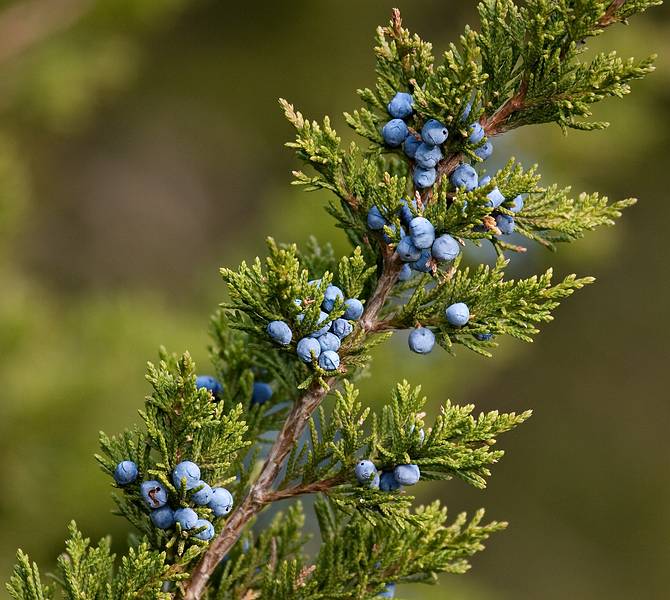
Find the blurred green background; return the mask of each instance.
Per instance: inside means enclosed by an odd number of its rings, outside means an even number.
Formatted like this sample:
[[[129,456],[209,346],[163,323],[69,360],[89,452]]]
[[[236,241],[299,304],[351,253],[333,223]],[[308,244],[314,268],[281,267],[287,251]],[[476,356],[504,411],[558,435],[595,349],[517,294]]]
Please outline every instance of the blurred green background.
[[[216,270],[262,253],[265,235],[302,243],[312,233],[344,250],[342,235],[332,229],[320,195],[306,195],[288,185],[296,160],[281,144],[292,136],[275,100],[284,96],[313,118],[328,112],[345,135],[341,113],[358,106],[354,89],[373,83],[372,37],[375,26],[387,20],[391,6],[400,5],[407,24],[442,50],[474,17],[474,3],[437,0],[247,3],[177,0],[32,0],[0,3],[0,443],[4,488],[0,498],[0,579],[6,580],[18,545],[47,567],[62,549],[66,523],[73,517],[93,539],[112,532],[120,549],[128,531],[126,523],[110,514],[109,484],[92,459],[99,429],[112,433],[132,423],[148,387],[142,375],[160,343],[175,351],[190,350],[205,372],[208,316],[225,292]],[[598,107],[596,116],[613,122],[606,132],[563,136],[555,126],[538,127],[512,133],[497,142],[494,164],[514,155],[527,165],[538,161],[547,183],[572,184],[576,190],[599,190],[617,199],[633,195],[641,199],[615,229],[598,232],[554,255],[538,248],[513,260],[516,273],[527,274],[554,264],[559,273],[597,274],[598,283],[568,301],[531,347],[505,340],[495,360],[436,352],[427,358],[409,354],[402,335],[377,354],[373,378],[362,382],[365,402],[378,405],[398,377],[422,384],[434,407],[448,398],[484,409],[535,410],[532,421],[500,441],[507,452],[485,492],[473,490],[456,481],[418,487],[422,502],[439,495],[453,513],[485,506],[491,518],[510,520],[510,529],[492,539],[469,575],[442,577],[440,587],[406,587],[399,596],[426,599],[667,599],[670,582],[670,485],[667,438],[670,410],[666,381],[669,291],[664,216],[670,123],[670,9],[661,8],[593,42],[594,49],[616,48],[623,54],[659,53],[658,72],[634,86],[633,96]]]

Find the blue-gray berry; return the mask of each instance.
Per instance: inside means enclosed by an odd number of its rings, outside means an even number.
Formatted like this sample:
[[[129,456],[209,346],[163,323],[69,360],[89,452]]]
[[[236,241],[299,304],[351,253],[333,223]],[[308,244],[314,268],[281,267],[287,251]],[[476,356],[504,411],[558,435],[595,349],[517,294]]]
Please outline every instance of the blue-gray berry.
[[[196,533],[194,537],[200,540],[205,541],[209,541],[214,538],[215,532],[213,524],[209,521],[205,519],[198,519],[194,527],[197,530],[203,528],[203,530]]]
[[[202,506],[204,506],[208,504],[211,498],[212,492],[212,488],[205,482],[201,480],[195,487],[192,493],[192,499],[195,504]]]
[[[190,530],[195,527],[199,517],[196,512],[192,509],[187,507],[188,508],[181,508],[176,510],[174,514],[175,521],[180,525],[182,530]]]
[[[292,332],[288,324],[282,321],[277,320],[269,323],[267,327],[267,332],[272,340],[282,345],[290,345],[292,338]]]
[[[487,159],[492,155],[493,151],[493,145],[489,140],[485,144],[477,148],[474,152],[476,156],[483,160]]]
[[[466,122],[471,112],[472,108],[472,102],[469,101],[464,108],[461,116],[460,119],[461,122]]]
[[[363,303],[359,299],[355,298],[350,298],[345,301],[345,311],[343,317],[349,320],[356,320],[360,319],[363,314],[364,310]]]
[[[463,188],[467,191],[473,191],[478,185],[478,176],[474,168],[470,165],[466,163],[462,163],[456,168],[451,175],[450,179],[452,184],[457,188]]]
[[[420,478],[420,470],[417,464],[408,464],[404,465],[397,465],[394,470],[394,477],[399,484],[409,486],[416,484]]]
[[[421,256],[418,260],[411,264],[411,269],[424,273],[433,273],[433,262],[432,255],[430,249],[423,249]]]
[[[391,120],[385,124],[382,130],[382,136],[386,144],[391,147],[397,147],[401,145],[408,135],[409,131],[404,121],[396,118]]]
[[[331,350],[326,351],[321,353],[319,357],[319,366],[326,371],[334,371],[338,369],[340,364],[340,357],[336,352]]]
[[[411,94],[404,92],[398,92],[388,104],[387,107],[388,112],[391,117],[400,119],[404,119],[410,116],[413,111],[413,98]]]
[[[330,284],[326,289],[324,295],[324,299],[322,304],[322,308],[327,312],[333,311],[333,308],[338,300],[344,301],[344,295],[341,289],[337,286]]]
[[[414,245],[410,236],[406,236],[402,238],[397,246],[396,250],[400,258],[404,262],[413,262],[419,259],[421,255],[421,250]]]
[[[174,469],[172,475],[172,480],[175,488],[180,489],[182,480],[184,480],[186,489],[190,490],[197,486],[201,479],[201,473],[198,465],[190,461],[182,461]]]
[[[273,389],[268,383],[264,382],[254,382],[253,387],[251,402],[253,404],[263,405],[265,403],[270,400],[273,394]]]
[[[488,201],[487,204],[488,207],[496,208],[500,206],[501,204],[505,202],[505,198],[500,191],[498,187],[495,187],[492,191],[487,194]]]
[[[174,526],[175,523],[174,512],[170,506],[164,506],[152,511],[150,514],[150,518],[155,527],[164,530],[168,529]]]
[[[395,597],[396,586],[395,583],[387,583],[384,590],[376,597],[381,598],[391,599]]]
[[[438,146],[444,143],[448,137],[448,130],[444,125],[435,119],[431,119],[424,124],[421,133],[422,138],[425,143],[435,146]]]
[[[487,175],[480,179],[479,178],[478,187],[482,187],[486,185],[491,182],[491,177]]]
[[[470,312],[468,307],[464,302],[459,302],[448,306],[445,312],[448,323],[453,326],[462,327],[468,323],[470,316]]]
[[[518,195],[513,199],[511,208],[510,209],[512,212],[517,213],[521,211],[523,209],[524,205],[524,199],[522,195]]]
[[[329,317],[328,312],[320,311],[319,317],[317,321],[317,325],[323,325],[323,326],[309,334],[309,337],[317,338],[324,333],[327,332],[330,326]],[[300,323],[304,320],[304,314],[300,314],[297,318]]]
[[[496,224],[502,235],[509,235],[513,233],[515,226],[515,222],[513,217],[509,215],[504,214],[500,214],[496,216]]]
[[[341,339],[343,339],[349,335],[353,330],[353,326],[345,319],[339,318],[332,322],[331,330],[335,335]]]
[[[152,480],[142,482],[140,489],[141,495],[149,507],[153,509],[156,509],[166,505],[168,500],[167,491],[163,485],[158,481]]]
[[[457,241],[451,236],[447,234],[444,234],[436,238],[431,248],[431,253],[434,258],[439,261],[452,261],[460,254],[460,247]]]
[[[118,485],[124,486],[134,482],[137,478],[139,473],[137,465],[131,461],[123,461],[118,463],[114,471],[113,477]]]
[[[412,276],[412,269],[410,265],[408,264],[403,264],[403,265],[398,276],[398,280],[402,282],[409,280]]]
[[[233,496],[226,488],[217,487],[212,490],[212,494],[208,506],[218,518],[227,514],[232,510],[233,504]]]
[[[321,352],[321,348],[317,339],[311,337],[307,337],[300,340],[297,345],[296,350],[297,355],[304,363],[312,363],[312,354],[316,358],[318,358]]]
[[[215,377],[207,375],[201,375],[196,378],[196,389],[204,388],[208,390],[215,398],[219,398],[223,392],[224,388],[223,386]]]
[[[431,222],[424,217],[416,217],[410,222],[409,231],[413,245],[420,249],[425,249],[431,247],[435,239],[435,229]]]
[[[379,487],[381,491],[385,492],[389,492],[397,490],[401,488],[401,484],[396,481],[393,471],[386,471],[381,474],[380,479],[380,483]]]
[[[422,168],[434,168],[443,157],[443,155],[439,147],[424,143],[423,143],[417,148],[415,155],[415,162]]]
[[[377,231],[378,230],[382,230],[387,223],[386,219],[383,216],[379,210],[376,206],[372,206],[368,212],[367,217],[367,225],[369,229]]]
[[[413,175],[413,181],[417,188],[424,189],[433,186],[436,180],[437,176],[437,172],[435,168],[430,168],[426,169],[422,168],[415,168]]]
[[[414,215],[410,207],[410,203],[404,198],[401,201],[401,207],[399,210],[399,215],[401,223],[405,227],[409,227],[409,224],[414,217]],[[411,204],[416,211],[416,200],[412,200]]]
[[[355,471],[355,476],[359,483],[364,484],[368,484],[372,482],[373,476],[377,474],[377,470],[374,464],[369,460],[363,460],[356,464]]]
[[[417,150],[422,143],[421,139],[410,133],[406,138],[403,144],[403,149],[406,155],[410,158],[414,159],[416,154]]]
[[[417,327],[410,332],[408,340],[409,349],[418,354],[426,354],[431,352],[435,344],[435,336],[430,329],[423,327]]]
[[[470,133],[468,139],[471,144],[477,144],[485,137],[485,132],[482,126],[479,122],[476,122],[470,125]]]
[[[474,336],[477,340],[482,341],[489,341],[494,337],[492,333],[488,332],[484,333],[478,333],[474,334]]]
[[[331,332],[327,332],[319,337],[318,340],[321,348],[321,352],[331,351],[336,352],[339,350],[341,343],[340,338]]]

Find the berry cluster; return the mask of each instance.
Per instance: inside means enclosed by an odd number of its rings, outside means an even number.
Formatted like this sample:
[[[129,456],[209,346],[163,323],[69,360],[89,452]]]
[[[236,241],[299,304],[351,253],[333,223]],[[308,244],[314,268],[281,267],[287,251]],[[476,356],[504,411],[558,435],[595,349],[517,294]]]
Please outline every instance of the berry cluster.
[[[196,388],[205,388],[210,392],[215,400],[220,400],[224,389],[223,384],[213,376],[207,375],[201,375],[196,378]],[[252,397],[251,400],[252,404],[256,404],[261,405],[267,402],[273,395],[273,389],[267,382],[256,381],[253,385]]]
[[[303,362],[310,364],[317,360],[320,368],[326,371],[336,371],[340,365],[340,357],[338,353],[343,339],[353,332],[353,327],[351,321],[356,321],[362,317],[364,310],[363,304],[358,298],[350,298],[345,300],[342,290],[334,285],[328,285],[325,291],[320,313],[317,323],[319,328],[297,342],[296,347],[296,353]],[[267,333],[274,342],[284,346],[289,346],[293,338],[293,333],[289,325],[283,321],[271,321],[267,327]],[[341,308],[345,309],[342,317],[331,319],[330,313]],[[308,282],[314,286],[319,286],[322,280],[315,280]],[[298,324],[304,320],[305,314],[301,313],[297,318]],[[302,306],[302,301],[298,299],[294,301],[297,306]]]
[[[385,469],[380,473],[372,461],[368,460],[362,460],[356,466],[354,472],[355,476],[359,483],[384,492],[389,492],[401,489],[403,485],[408,486],[415,485],[420,480],[420,470],[417,464],[408,464],[398,465],[391,469]]]
[[[142,498],[151,511],[150,516],[152,523],[159,529],[166,530],[178,526],[180,531],[189,531],[197,540],[210,541],[215,535],[214,525],[208,520],[200,517],[194,508],[183,506],[184,502],[175,501],[171,504],[180,506],[174,510],[170,503],[168,488],[158,480],[145,480],[140,485],[139,490]],[[233,497],[227,489],[220,487],[213,488],[201,479],[201,471],[197,464],[189,461],[183,461],[176,466],[171,474],[175,492],[187,492],[194,507],[207,507],[215,517],[225,516],[231,511],[233,504]],[[122,461],[116,466],[113,476],[118,485],[124,487],[133,483],[138,479],[139,469],[133,461]]]

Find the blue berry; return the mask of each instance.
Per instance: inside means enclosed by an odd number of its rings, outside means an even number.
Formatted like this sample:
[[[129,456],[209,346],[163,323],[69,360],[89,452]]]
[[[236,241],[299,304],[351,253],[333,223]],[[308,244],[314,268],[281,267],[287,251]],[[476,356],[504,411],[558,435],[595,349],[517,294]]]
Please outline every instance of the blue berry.
[[[398,243],[396,250],[400,258],[404,262],[414,262],[420,258],[421,254],[421,250],[414,245],[410,236],[406,236]]]
[[[485,176],[479,180],[478,187],[482,187],[486,185],[491,182],[491,177],[487,175],[488,176]]]
[[[389,115],[394,118],[403,119],[409,117],[413,111],[413,98],[411,94],[404,92],[398,92],[390,102],[388,103],[387,108]]]
[[[340,364],[340,359],[339,355],[335,352],[331,350],[326,351],[321,353],[319,357],[319,366],[326,371],[334,371],[338,369]]]
[[[487,332],[485,333],[480,333],[474,334],[474,336],[477,340],[482,341],[489,341],[494,337],[492,333]]]
[[[443,157],[443,155],[439,147],[424,143],[422,143],[415,152],[415,160],[418,166],[422,168],[434,168]]]
[[[404,227],[409,227],[409,224],[414,217],[414,215],[410,207],[409,202],[405,199],[401,199],[401,207],[398,212],[399,212],[400,221]],[[416,211],[416,201],[412,199],[412,205]]]
[[[406,138],[403,144],[403,149],[406,155],[410,158],[414,159],[416,154],[417,150],[422,143],[422,141],[413,134],[411,132]]]
[[[395,594],[396,587],[395,583],[387,583],[384,590],[376,597],[381,598],[385,598],[390,599],[394,598]]]
[[[325,324],[321,328],[314,331],[309,334],[309,337],[317,338],[324,333],[327,332],[330,326],[329,317],[328,312],[320,311],[319,317],[317,321],[317,325]],[[304,319],[304,313],[297,316],[299,322],[302,322]]]
[[[166,505],[168,500],[167,491],[161,483],[155,480],[143,481],[140,487],[141,494],[148,506],[153,509],[156,509]]]
[[[344,301],[344,295],[341,289],[334,285],[329,285],[326,289],[324,295],[324,299],[322,307],[327,313],[333,310],[333,308],[338,300]]]
[[[393,471],[386,471],[381,474],[380,479],[380,490],[384,492],[389,492],[397,490],[401,488],[401,484],[396,481]]]
[[[327,332],[318,338],[318,342],[319,342],[322,353],[328,351],[338,352],[341,344],[340,338],[333,333]]]
[[[436,169],[432,168],[427,169],[419,168],[415,168],[413,176],[413,181],[417,188],[424,189],[433,186],[435,182],[437,177],[437,173]]]
[[[518,195],[513,199],[511,208],[510,209],[512,212],[517,213],[521,211],[523,209],[524,205],[524,199],[522,195]]]
[[[502,235],[509,235],[513,233],[515,226],[515,222],[513,217],[505,214],[500,214],[496,216],[496,224]]]
[[[411,268],[417,271],[425,273],[433,273],[433,268],[432,255],[429,249],[423,250],[420,258],[415,262],[411,264]]]
[[[427,354],[431,352],[435,344],[435,336],[430,329],[423,327],[417,327],[411,331],[408,339],[409,349],[418,354]]]
[[[220,397],[224,390],[223,386],[215,377],[207,375],[201,375],[196,378],[196,389],[205,388],[216,398]]]
[[[150,518],[155,527],[164,530],[168,529],[174,526],[175,523],[174,512],[169,506],[164,506],[151,512]]]
[[[484,160],[488,159],[492,155],[493,151],[493,144],[488,140],[485,144],[479,147],[474,151],[475,155]]]
[[[272,397],[273,393],[273,389],[268,383],[264,382],[254,382],[253,387],[251,402],[253,404],[263,405],[265,403]]]
[[[211,497],[208,506],[218,518],[229,513],[233,506],[233,496],[227,489],[218,487],[213,489]]]
[[[202,506],[204,506],[208,504],[211,498],[212,492],[212,488],[205,482],[201,480],[197,484],[194,489],[195,490],[192,494],[192,499],[195,504]]]
[[[402,282],[409,280],[412,276],[412,270],[410,265],[408,264],[403,264],[403,265],[398,276],[398,280]]]
[[[353,326],[345,319],[339,318],[334,321],[331,327],[331,332],[341,339],[343,339],[349,335],[353,330]]]
[[[469,307],[464,303],[460,302],[450,305],[446,310],[446,319],[450,325],[460,327],[466,325],[470,317]]]
[[[420,478],[420,468],[415,464],[408,464],[404,465],[397,465],[394,470],[394,477],[399,484],[410,486],[416,484]]]
[[[377,231],[378,230],[382,230],[387,223],[386,219],[383,216],[379,210],[376,206],[372,206],[368,212],[367,217],[367,225],[369,229]]]
[[[487,206],[495,208],[499,207],[504,201],[505,203],[505,198],[500,191],[498,187],[495,187],[492,191],[487,194],[488,201]]]
[[[312,337],[307,337],[300,340],[297,345],[296,350],[298,356],[304,363],[312,363],[312,354],[316,358],[318,358],[321,352],[321,348],[318,340]]]
[[[478,186],[478,176],[474,168],[470,165],[465,163],[458,166],[451,175],[450,179],[453,185],[457,188],[465,188],[466,191],[472,191]]]
[[[463,122],[467,121],[472,109],[472,102],[467,102],[460,119],[462,123]]]
[[[198,519],[193,529],[198,529],[205,528],[197,533],[196,533],[194,537],[200,540],[205,541],[209,541],[214,537],[215,533],[214,527],[211,522],[205,519]]]
[[[417,248],[422,249],[430,248],[435,240],[435,228],[429,220],[423,217],[416,217],[410,222],[409,231],[412,242]]]
[[[182,530],[189,530],[194,528],[199,518],[197,514],[193,509],[189,508],[180,508],[175,511],[174,514],[175,521],[180,525]]]
[[[404,121],[396,118],[391,120],[385,124],[382,130],[382,135],[386,144],[391,147],[397,147],[401,145],[408,135],[409,131]]]
[[[364,484],[368,484],[372,482],[373,476],[377,474],[377,470],[374,464],[369,460],[362,460],[356,465],[355,470],[355,476],[359,483]]]
[[[369,484],[369,487],[373,489],[379,489],[380,485],[380,476],[379,472],[376,472],[373,477]]]
[[[359,299],[355,298],[350,298],[345,301],[345,311],[343,317],[349,320],[356,320],[360,319],[363,314],[364,310],[363,304]]]
[[[469,142],[473,144],[477,144],[485,137],[485,132],[482,126],[478,121],[470,125],[470,134],[468,138]]]
[[[123,461],[118,463],[114,471],[113,477],[117,484],[123,486],[127,485],[133,482],[137,479],[139,471],[137,465],[131,461]]]
[[[187,490],[190,490],[197,486],[201,478],[201,473],[198,465],[190,461],[183,461],[174,468],[172,475],[172,480],[175,488],[180,489],[182,480],[185,480],[185,486]]]
[[[286,322],[276,320],[269,323],[267,327],[267,332],[272,340],[282,345],[290,345],[292,338],[292,331]]]
[[[448,130],[444,125],[435,119],[431,119],[425,123],[422,129],[421,135],[424,142],[434,146],[438,146],[444,143],[448,137]]]
[[[431,248],[431,253],[434,258],[439,261],[452,261],[460,254],[460,247],[457,241],[451,236],[447,234],[444,234],[436,238]]]

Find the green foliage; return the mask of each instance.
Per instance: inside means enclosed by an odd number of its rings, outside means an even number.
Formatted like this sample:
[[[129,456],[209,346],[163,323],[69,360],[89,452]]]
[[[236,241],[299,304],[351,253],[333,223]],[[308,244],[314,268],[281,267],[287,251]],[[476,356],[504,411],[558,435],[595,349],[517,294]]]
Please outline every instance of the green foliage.
[[[153,390],[140,413],[144,425],[111,437],[101,433],[99,463],[109,477],[122,459],[137,462],[141,480],[156,479],[167,489],[171,508],[189,506],[186,488],[173,486],[171,471],[183,459],[199,463],[204,481],[231,489],[237,507],[229,519],[214,519],[212,508],[198,506],[198,515],[213,521],[219,540],[211,546],[177,524],[166,531],[154,527],[136,481],[116,493],[117,508],[143,535],[116,567],[108,539],[94,547],[72,526],[66,554],[59,560],[59,586],[67,598],[169,598],[190,593],[190,576],[207,571],[207,599],[374,598],[388,583],[435,582],[438,573],[463,573],[488,536],[504,527],[500,522],[481,525],[483,512],[448,523],[446,509],[437,504],[414,508],[414,498],[402,490],[383,492],[372,482],[356,481],[355,463],[369,458],[381,474],[399,465],[417,464],[425,480],[458,479],[482,489],[503,452],[494,448],[499,436],[527,420],[531,412],[473,414],[475,408],[446,402],[429,426],[425,398],[405,381],[397,385],[380,414],[369,409],[352,382],[369,368],[371,349],[397,330],[428,326],[450,353],[457,343],[486,357],[498,343],[486,336],[509,336],[529,342],[562,300],[594,279],[572,275],[552,284],[552,271],[520,280],[506,279],[506,250],[524,250],[502,239],[495,217],[511,215],[515,196],[525,195],[525,206],[517,215],[518,233],[545,246],[576,240],[599,225],[611,225],[632,199],[612,203],[595,193],[572,197],[569,188],[541,187],[537,166],[526,169],[512,158],[487,184],[468,192],[453,188],[448,177],[461,161],[478,162],[468,128],[477,120],[490,137],[521,125],[554,122],[563,128],[600,129],[603,123],[585,121],[594,102],[628,93],[630,82],[651,71],[651,60],[621,60],[611,52],[582,63],[582,40],[657,3],[529,0],[520,7],[510,0],[485,0],[480,4],[481,28],[469,29],[436,60],[431,45],[403,28],[399,13],[377,34],[375,86],[358,91],[365,106],[344,116],[350,128],[367,140],[365,149],[353,143],[344,149],[328,118],[311,122],[282,99],[283,112],[296,129],[296,140],[288,144],[313,173],[295,172],[295,183],[309,190],[329,189],[334,196],[326,208],[351,241],[351,254],[338,257],[331,246],[311,239],[305,248],[268,241],[268,257],[221,270],[229,296],[211,320],[213,372],[225,388],[219,398],[196,386],[196,368],[189,355],[172,355],[163,350],[158,365],[150,364],[147,378]],[[439,118],[450,130],[434,186],[422,191],[413,185],[414,162],[400,150],[385,148],[380,132],[389,99],[398,91],[412,91],[415,111],[406,122],[415,134],[428,118]],[[400,261],[395,249],[401,238],[400,209],[406,205],[412,216],[426,216],[440,233],[455,237],[467,253],[468,244],[492,243],[499,255],[495,265],[463,266],[463,256],[443,265],[431,259],[430,272],[399,283]],[[325,291],[332,283],[364,303],[365,313],[342,343],[340,369],[326,373],[315,360],[306,365],[295,355],[297,341],[317,330]],[[257,534],[251,526],[268,503],[318,493],[316,512],[321,534],[321,547],[313,562],[304,554],[303,512],[297,503]],[[41,585],[37,568],[22,554],[8,589],[14,598],[50,598],[54,592]],[[292,329],[292,343],[280,347],[266,334],[269,321],[282,320]],[[447,323],[444,310],[456,301],[469,305],[470,321],[461,328]],[[274,396],[264,405],[252,403],[253,383],[272,382]],[[383,232],[369,230],[366,217],[373,206],[388,220]],[[338,299],[327,318],[332,321],[345,315],[345,304]],[[488,196],[497,187],[507,200],[494,208]]]

